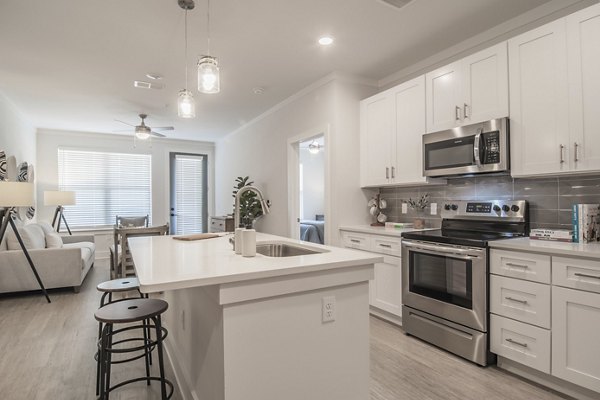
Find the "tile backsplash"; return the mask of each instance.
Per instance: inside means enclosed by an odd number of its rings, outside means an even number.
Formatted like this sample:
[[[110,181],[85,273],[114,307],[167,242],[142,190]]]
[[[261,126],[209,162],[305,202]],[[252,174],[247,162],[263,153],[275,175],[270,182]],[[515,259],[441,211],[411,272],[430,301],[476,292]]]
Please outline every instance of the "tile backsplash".
[[[445,203],[449,200],[491,200],[495,199],[524,200],[529,201],[529,207],[531,228],[552,228],[571,229],[571,205],[577,203],[600,203],[600,175],[589,175],[587,176],[568,176],[541,178],[514,178],[507,176],[482,176],[466,178],[449,179],[447,185],[400,188],[381,188],[381,195],[388,203],[387,209],[383,211],[388,217],[388,221],[401,222],[411,222],[418,214],[409,208],[407,214],[402,214],[401,204],[410,198],[414,199],[427,193],[430,195],[430,203],[437,203],[437,215],[431,215],[431,207],[427,208],[421,216],[426,219],[426,227],[439,227],[441,223],[440,211]]]

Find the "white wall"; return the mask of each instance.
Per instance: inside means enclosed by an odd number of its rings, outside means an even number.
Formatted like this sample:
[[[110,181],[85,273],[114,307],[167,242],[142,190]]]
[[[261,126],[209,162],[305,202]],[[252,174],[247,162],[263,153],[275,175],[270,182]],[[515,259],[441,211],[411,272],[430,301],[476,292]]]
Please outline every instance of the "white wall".
[[[232,188],[235,177],[249,175],[272,202],[271,213],[257,222],[257,230],[283,236],[289,236],[287,156],[287,139],[322,126],[330,126],[330,139],[326,146],[330,146],[331,215],[325,215],[331,231],[329,244],[338,244],[337,228],[343,224],[361,224],[369,221],[366,205],[366,195],[359,187],[359,100],[373,94],[374,87],[367,82],[332,74],[303,90],[217,143],[216,150],[216,213],[223,214],[232,212]]]
[[[37,168],[36,163],[36,140],[35,129],[4,95],[0,92],[0,150],[5,151],[7,157],[14,155],[18,164],[24,161],[34,164],[34,168]]]
[[[317,154],[313,154],[306,148],[300,148],[299,154],[300,158],[300,162],[303,166],[303,215],[300,217],[309,220],[314,220],[316,214],[325,214],[325,152],[320,150]]]
[[[89,150],[152,154],[152,217],[154,226],[169,222],[169,152],[177,152],[206,154],[208,158],[208,210],[211,215],[214,210],[214,143],[163,139],[156,139],[146,142],[137,141],[137,148],[133,147],[133,136],[47,130],[39,129],[37,135],[38,155],[36,177],[38,199],[43,199],[43,191],[48,190],[58,190],[58,147],[64,147]],[[44,207],[42,202],[38,200],[38,220],[50,221],[54,211],[54,207]]]

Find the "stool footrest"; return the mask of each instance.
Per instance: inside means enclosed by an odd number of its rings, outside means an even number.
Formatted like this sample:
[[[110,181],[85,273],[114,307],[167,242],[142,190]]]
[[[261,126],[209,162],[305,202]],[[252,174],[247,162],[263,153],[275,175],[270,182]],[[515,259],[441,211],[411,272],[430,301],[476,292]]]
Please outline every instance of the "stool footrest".
[[[109,388],[108,391],[109,392],[124,386],[132,383],[151,380],[161,382],[163,380],[159,377],[140,377],[121,382]],[[166,399],[170,399],[172,396],[174,391],[174,387],[171,381],[167,379],[164,379],[165,384],[169,387],[169,392]]]

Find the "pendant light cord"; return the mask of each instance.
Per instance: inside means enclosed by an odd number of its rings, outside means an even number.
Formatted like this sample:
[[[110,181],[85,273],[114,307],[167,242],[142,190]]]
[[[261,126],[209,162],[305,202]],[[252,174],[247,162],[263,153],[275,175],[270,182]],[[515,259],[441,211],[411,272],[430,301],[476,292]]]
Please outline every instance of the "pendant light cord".
[[[210,0],[207,0],[207,55],[210,55]]]
[[[186,7],[185,14],[184,23],[185,31],[184,35],[185,39],[185,50],[184,54],[185,60],[185,89],[187,93],[188,83],[188,69],[187,58],[188,60],[187,52],[188,48],[187,29],[187,20],[188,10]]]

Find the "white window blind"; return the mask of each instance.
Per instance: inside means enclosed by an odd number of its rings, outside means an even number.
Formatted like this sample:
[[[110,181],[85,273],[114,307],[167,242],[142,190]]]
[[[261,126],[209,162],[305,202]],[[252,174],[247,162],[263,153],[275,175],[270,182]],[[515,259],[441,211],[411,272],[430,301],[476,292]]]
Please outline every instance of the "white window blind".
[[[140,216],[151,215],[152,200],[151,185],[151,156],[144,154],[134,154],[88,151],[59,148],[58,153],[59,190],[76,191],[76,206],[65,206],[65,211],[70,226],[76,228],[100,228],[115,225],[115,216]]]
[[[205,218],[207,206],[206,202],[205,173],[205,157],[201,155],[181,154],[175,154],[175,174],[174,178],[175,184],[175,197],[176,217],[175,228],[176,234],[186,234],[204,232]]]

